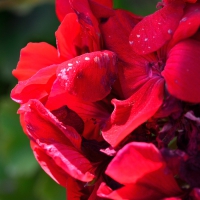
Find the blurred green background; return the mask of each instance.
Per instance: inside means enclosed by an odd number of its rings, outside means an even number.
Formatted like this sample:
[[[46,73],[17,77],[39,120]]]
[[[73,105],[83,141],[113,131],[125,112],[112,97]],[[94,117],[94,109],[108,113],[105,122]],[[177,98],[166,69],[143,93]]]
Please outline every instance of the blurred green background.
[[[20,50],[22,48],[29,42],[39,42],[44,41],[49,43],[55,45],[55,39],[54,34],[59,24],[55,14],[54,0],[0,0],[0,200],[11,200],[15,199],[26,200],[62,200],[66,199],[65,190],[48,177],[40,168],[34,158],[29,146],[29,141],[23,133],[19,123],[19,117],[16,113],[18,105],[10,100],[10,92],[17,82],[14,77],[12,77],[11,71],[15,68],[19,58]],[[149,14],[156,10],[155,7],[158,0],[115,0],[114,3],[116,8],[123,8],[132,11],[137,14],[144,15]]]

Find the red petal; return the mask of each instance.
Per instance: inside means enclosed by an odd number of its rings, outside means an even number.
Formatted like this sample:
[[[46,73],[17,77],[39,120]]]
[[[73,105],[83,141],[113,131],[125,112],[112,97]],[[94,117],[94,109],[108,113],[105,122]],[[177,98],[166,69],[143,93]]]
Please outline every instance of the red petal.
[[[76,46],[75,45],[75,41],[77,37],[81,37],[82,33],[81,25],[78,22],[78,21],[77,17],[75,13],[69,13],[71,14],[67,14],[59,27],[55,34],[56,36],[57,41],[57,45],[60,57],[66,60],[68,60],[72,58],[77,56]],[[79,48],[81,48],[80,46]]]
[[[89,161],[80,153],[81,145],[81,138],[79,134],[75,130],[73,127],[65,125],[58,121],[56,117],[46,109],[44,107],[39,101],[35,100],[31,100],[27,105],[21,106],[19,111],[23,118],[23,125],[27,127],[23,127],[30,138],[32,140],[51,158],[56,165],[69,174],[75,178],[86,182],[91,181],[94,177],[94,175],[90,173],[93,167]]]
[[[140,22],[135,26],[131,33],[129,42],[135,52],[139,54],[147,54],[149,53],[157,50],[165,44],[172,36],[178,25],[181,18],[183,14],[183,11],[184,3],[179,2],[175,2],[170,4],[166,4],[163,8],[150,15],[146,17]]]
[[[200,3],[195,3],[197,4],[188,4],[185,9],[184,12],[184,14],[181,20],[180,21],[179,25],[173,36],[171,43],[172,45],[180,41],[189,37],[190,37],[195,34],[199,27],[200,23]]]
[[[42,43],[29,43],[26,47],[22,49],[20,55],[20,59],[18,63],[17,68],[13,70],[13,74],[19,81],[23,81],[29,78],[39,71],[41,69],[51,65],[54,64],[60,63],[61,61],[58,57],[56,49],[52,46],[44,42],[40,42]]]
[[[91,3],[95,2],[103,6],[105,6],[109,8],[113,8],[113,0],[90,0]]]
[[[73,12],[73,11],[68,0],[56,0],[56,13],[59,20],[62,21],[66,15],[67,14]]]
[[[57,74],[58,79],[63,87],[72,94],[82,100],[92,102],[97,101],[102,99],[108,95],[111,89],[111,87],[114,82],[116,78],[116,56],[113,52],[107,51],[103,51],[101,52],[95,52],[87,54],[84,54],[80,56],[63,63],[58,67]]]
[[[114,84],[113,88],[117,95],[121,99],[127,99],[135,92],[137,88],[144,84],[149,78],[149,63],[157,62],[157,59],[154,54],[150,54],[147,56],[143,57],[135,53],[132,49],[128,42],[130,33],[133,28],[141,19],[141,17],[136,16],[126,11],[120,10],[116,10],[114,16],[109,18],[107,22],[100,25],[100,27],[102,32],[103,38],[106,48],[116,53],[118,58],[117,66],[118,68],[118,78]],[[117,32],[114,30],[118,30]]]
[[[84,132],[81,135],[87,139],[93,139],[97,140],[102,139],[101,135],[99,133],[99,127],[102,123],[103,122],[107,120],[110,114],[105,105],[100,103],[101,102],[93,102],[95,103],[89,102],[85,102],[80,100],[74,96],[65,91],[63,87],[61,87],[59,82],[57,79],[53,84],[51,92],[45,105],[48,109],[53,110],[57,109],[65,105],[66,105],[72,110],[76,112],[83,120],[85,124],[84,128]]]
[[[88,0],[69,0],[70,4],[71,2],[72,7],[77,15],[78,16],[79,22],[84,28],[88,35],[90,36],[93,41],[90,47],[91,52],[92,51],[96,51],[100,50],[100,35],[99,24],[97,20],[94,16],[90,7]]]
[[[111,8],[113,8],[113,4],[112,0],[91,0],[89,1],[91,9],[96,18],[97,18],[101,21],[102,18],[107,18],[113,15],[114,15],[114,9]]]
[[[124,199],[131,200],[145,200],[150,199],[154,200],[160,199],[166,195],[162,193],[156,188],[152,188],[151,186],[133,184],[129,184],[119,189],[115,190],[113,190],[110,188],[104,183],[103,182],[100,186],[98,192],[97,190],[97,195],[101,197],[102,197],[115,200],[126,200]]]
[[[110,144],[114,146],[118,145],[122,140],[136,128],[141,124],[154,115],[155,113],[161,105],[163,101],[163,91],[164,87],[162,78],[152,78],[148,81],[132,95],[129,99],[122,101],[114,99],[113,101],[115,108],[111,116],[109,122],[108,120],[107,125],[102,131],[104,139]]]
[[[68,145],[72,145],[76,147],[78,149],[80,149],[81,143],[81,139],[80,135],[76,132],[74,128],[68,125],[63,126],[63,124],[49,111],[37,100],[30,100],[27,104],[23,104],[20,108],[18,112],[22,115],[23,127],[25,131],[29,136],[32,140],[36,141],[37,139],[46,140],[50,139],[50,140]]]
[[[171,49],[170,53],[169,53],[165,68],[162,73],[166,81],[168,91],[174,96],[179,99],[186,101],[195,103],[199,103],[200,101],[200,91],[199,87],[200,83],[200,75],[199,66],[200,58],[199,60],[200,48],[200,42],[195,40],[189,39],[191,40],[185,40],[179,43]]]
[[[143,177],[148,174],[162,169],[162,170],[166,168],[166,165],[159,151],[154,145],[150,143],[138,142],[133,142],[128,144],[119,151],[108,166],[105,173],[118,182],[124,185],[137,182]],[[117,175],[120,174],[120,176]]]
[[[105,173],[112,178],[118,182],[124,185],[123,187],[115,191],[124,199],[141,199],[147,199],[147,198],[144,196],[148,194],[149,199],[159,199],[163,197],[174,196],[178,195],[181,191],[176,182],[174,178],[172,173],[167,169],[166,164],[163,159],[158,149],[152,144],[145,143],[141,142],[133,142],[128,144],[119,151],[108,166]]]
[[[89,182],[93,180],[94,176],[91,171],[94,171],[93,167],[91,164],[81,153],[71,146],[65,145],[60,143],[56,143],[48,144],[38,141],[37,142],[40,147],[40,148],[44,149],[45,153],[52,158],[54,162],[68,174],[72,176],[74,178],[84,182]]]
[[[54,81],[56,77],[56,73],[57,65],[51,65],[53,66],[46,67],[42,69],[41,69],[36,73],[29,79],[24,81],[20,81],[11,92],[11,98],[15,101],[19,103],[26,103],[28,100],[33,99],[40,99],[40,100],[48,95],[49,92],[53,82]]]
[[[37,144],[32,141],[31,142],[31,147],[33,151],[35,157],[38,162],[43,170],[55,181],[59,184],[63,186],[64,187],[66,187],[67,183],[67,178],[69,175],[63,170],[58,166],[57,166],[55,162],[53,162],[51,157],[50,157],[42,150],[40,148]]]

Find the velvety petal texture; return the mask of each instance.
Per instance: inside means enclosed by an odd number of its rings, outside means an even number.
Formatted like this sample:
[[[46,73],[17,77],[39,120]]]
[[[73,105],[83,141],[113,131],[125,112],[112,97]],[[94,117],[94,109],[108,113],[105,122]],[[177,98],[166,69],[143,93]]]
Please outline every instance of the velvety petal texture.
[[[199,27],[200,23],[200,3],[195,3],[197,4],[189,4],[185,9],[184,15],[183,15],[177,28],[173,36],[172,41],[169,42],[172,44],[172,45],[177,43],[179,41],[187,38],[190,37],[195,34]]]
[[[169,53],[165,68],[164,69],[162,73],[165,79],[168,91],[173,95],[178,98],[182,100],[195,103],[199,103],[200,101],[200,91],[199,93],[200,78],[199,80],[200,74],[199,66],[200,58],[199,56],[200,52],[200,42],[195,40],[189,39],[188,40],[184,40],[173,47]]]
[[[59,52],[59,56],[66,60],[68,60],[78,55],[76,47],[77,48],[81,49],[83,47],[80,45],[76,44],[78,39],[83,34],[81,26],[78,22],[77,15],[74,13],[69,13],[71,14],[67,14],[63,20],[55,34],[56,35],[58,52]]]
[[[70,5],[69,0],[57,0],[55,1],[56,3],[56,13],[59,20],[61,21],[65,18],[66,14],[73,12],[73,11]]]
[[[89,160],[87,160],[81,152],[81,137],[72,126],[64,124],[61,122],[37,100],[31,100],[26,104],[25,104],[20,108],[19,112],[21,115],[21,119],[23,126],[24,130],[30,139],[36,144],[34,148],[36,150],[35,154],[40,164],[45,171],[55,178],[54,171],[51,174],[52,168],[48,169],[48,165],[50,158],[55,166],[62,169],[60,171],[68,174],[75,178],[85,182],[93,181],[94,176],[92,173],[93,168]]]
[[[19,80],[17,81],[22,81],[26,80],[32,76],[36,73],[41,69],[47,66],[51,66],[49,65],[60,63],[61,61],[58,56],[57,51],[54,47],[47,43],[43,42],[39,43],[28,43],[28,45],[21,50],[20,55],[20,59],[18,63],[17,68],[12,71],[13,75]]]
[[[113,52],[107,51],[100,52],[95,52],[87,54],[84,54],[80,56],[63,63],[58,66],[57,73],[57,77],[61,84],[65,89],[67,91],[81,99],[81,100],[94,102],[100,100],[108,95],[111,89],[111,87],[114,82],[116,78],[117,71],[116,64],[116,56]]]
[[[97,193],[99,196],[117,200],[127,199],[134,200],[159,199],[163,197],[167,197],[179,195],[181,191],[176,182],[172,174],[168,168],[167,170],[166,164],[157,148],[153,144],[132,142],[128,144],[123,148],[119,151],[115,157],[108,166],[105,173],[115,180],[123,185],[122,187],[114,191],[103,183],[101,185]]]
[[[139,54],[147,54],[149,53],[157,50],[165,44],[168,40],[172,38],[173,34],[176,29],[183,14],[184,2],[182,1],[175,1],[168,3],[161,9],[150,15],[145,17],[142,21],[138,23],[132,31],[130,37],[129,42],[134,51],[138,53]]]
[[[21,104],[21,103],[25,103],[30,99],[37,99],[42,100],[42,99],[47,97],[52,85],[56,77],[56,73],[57,65],[52,65],[41,69],[35,73],[32,77],[24,81],[19,81],[17,85],[13,89],[11,92],[11,98],[15,101]]]
[[[119,144],[122,140],[136,128],[143,123],[149,118],[154,115],[161,105],[163,101],[163,80],[155,78],[148,81],[135,93],[131,97],[126,100],[122,101],[114,99],[112,102],[114,104],[115,108],[110,118],[102,132],[104,138],[111,146],[115,146]]]

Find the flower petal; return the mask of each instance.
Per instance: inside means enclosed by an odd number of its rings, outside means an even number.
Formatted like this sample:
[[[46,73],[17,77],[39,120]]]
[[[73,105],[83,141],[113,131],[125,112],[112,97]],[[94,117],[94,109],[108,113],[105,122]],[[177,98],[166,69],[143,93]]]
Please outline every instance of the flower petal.
[[[146,17],[140,22],[135,26],[130,35],[129,42],[134,51],[139,54],[147,54],[157,50],[165,44],[172,36],[178,25],[181,18],[183,14],[184,2],[182,1],[174,1],[171,3],[166,4],[163,8],[150,15]]]
[[[77,14],[79,22],[85,29],[87,33],[91,38],[93,41],[91,46],[92,50],[92,51],[96,51],[100,50],[100,35],[99,24],[97,20],[93,14],[89,4],[88,0],[69,0],[70,3],[75,13]]]
[[[129,99],[121,101],[115,99],[112,101],[115,107],[115,108],[110,118],[102,132],[104,138],[111,146],[115,146],[119,144],[122,140],[136,128],[141,124],[154,115],[155,113],[161,105],[163,101],[164,96],[163,95],[163,78],[152,78],[148,81],[132,95]]]
[[[41,149],[42,148],[45,152],[45,153],[52,158],[54,162],[68,174],[72,176],[74,178],[84,182],[89,182],[93,180],[95,176],[93,175],[92,171],[94,171],[92,164],[78,151],[74,147],[67,145],[66,145],[59,143],[53,143],[49,144],[44,142],[40,142],[39,139],[37,142]]]
[[[52,161],[51,157],[50,157],[42,150],[40,148],[37,144],[32,141],[31,142],[31,147],[33,151],[35,157],[38,162],[43,170],[56,182],[64,187],[66,187],[67,181],[67,176],[69,176],[67,173],[58,166],[57,166],[55,162]]]
[[[170,42],[172,45],[182,40],[190,37],[195,34],[198,29],[199,29],[200,21],[200,3],[196,3],[194,4],[188,4],[185,9],[184,14],[181,19],[179,25],[174,34],[171,42]]]
[[[130,33],[133,28],[141,19],[141,17],[136,16],[129,12],[122,10],[115,10],[115,15],[111,17],[104,23],[100,23],[100,28],[104,42],[105,48],[116,53],[118,58],[118,63],[117,61],[118,69],[118,78],[115,83],[113,87],[115,92],[116,92],[120,99],[125,99],[129,97],[133,94],[133,90],[138,82],[138,77],[143,80],[147,73],[145,69],[147,67],[142,64],[148,62],[144,58],[138,57],[138,55],[136,59],[136,55],[132,49],[129,44],[129,37]]]
[[[71,13],[66,15],[58,29],[55,34],[56,36],[57,41],[57,45],[60,57],[66,60],[68,60],[72,58],[78,56],[76,47],[80,49],[82,44],[78,46],[76,46],[76,41],[78,37],[80,38],[83,33],[81,27],[81,26],[78,22],[78,21],[77,17],[75,13]]]
[[[131,199],[159,199],[163,197],[175,196],[179,194],[181,191],[176,182],[174,178],[172,173],[167,169],[166,164],[163,159],[158,149],[152,144],[145,143],[141,142],[133,142],[128,144],[119,151],[108,166],[105,173],[118,182],[125,185],[115,191],[115,195],[119,195],[118,199]],[[107,194],[111,193],[113,195],[107,188]]]
[[[113,52],[107,51],[103,51],[101,52],[95,52],[87,54],[84,54],[80,56],[63,63],[58,67],[57,73],[57,77],[61,84],[65,89],[67,91],[76,96],[80,99],[85,101],[94,102],[102,99],[108,95],[111,89],[111,87],[114,82],[116,78],[116,56]]]
[[[70,4],[68,0],[56,0],[56,13],[58,18],[60,22],[63,20],[66,15],[67,14],[73,12],[73,11]]]
[[[22,81],[26,80],[32,76],[39,70],[46,67],[51,65],[54,64],[60,63],[61,61],[58,57],[56,49],[52,46],[44,42],[40,42],[42,43],[28,43],[28,45],[22,49],[20,55],[20,59],[18,63],[17,68],[12,71],[13,75],[19,80],[17,81]]]
[[[153,172],[166,168],[166,165],[159,151],[154,145],[150,143],[138,142],[132,142],[123,147],[122,149],[118,151],[117,155],[116,155],[108,166],[105,173],[118,182],[124,185],[137,182],[146,175]],[[117,174],[121,174],[118,177]]]
[[[114,15],[114,10],[112,9],[113,7],[113,1],[111,0],[89,0],[90,6],[93,13],[97,19],[99,19],[100,22],[102,20],[100,19],[105,19],[113,15]]]
[[[19,81],[19,83],[15,86],[11,92],[11,98],[15,101],[19,103],[26,103],[28,100],[33,99],[37,99],[42,100],[40,99],[45,98],[50,90],[52,84],[56,77],[56,73],[57,65],[52,65],[39,70],[38,72],[34,74],[31,78],[24,81]]]
[[[165,195],[155,188],[151,188],[150,186],[133,184],[129,184],[119,189],[115,190],[113,190],[104,183],[102,183],[99,188],[97,192],[97,195],[101,197],[110,199],[115,200],[135,200],[160,199],[165,196]]]
[[[29,137],[33,141],[37,144],[44,153],[52,159],[55,164],[67,173],[75,178],[80,180],[86,182],[93,180],[94,176],[92,173],[93,167],[89,161],[84,156],[81,152],[81,136],[76,132],[74,128],[70,126],[65,124],[65,126],[49,111],[37,100],[30,100],[27,104],[23,104],[20,109],[19,112],[21,116],[23,128],[25,132]]]
[[[190,40],[186,40],[182,41],[173,47],[169,53],[165,68],[162,73],[166,81],[168,91],[171,92],[169,93],[179,99],[186,101],[195,103],[199,103],[200,101],[200,90],[198,86],[200,85],[200,78],[199,80],[200,73],[199,66],[200,58],[199,60],[200,48],[200,42],[195,40],[189,39]]]
[[[42,103],[37,100],[30,100],[27,104],[23,104],[18,111],[18,112],[21,116],[21,120],[23,121],[22,125],[25,132],[34,142],[38,139],[45,140],[49,139],[55,142],[61,143],[74,146],[78,149],[80,149],[81,145],[81,138],[80,136],[75,130],[72,126],[68,125],[63,126],[63,123],[58,120],[55,116],[42,105]]]

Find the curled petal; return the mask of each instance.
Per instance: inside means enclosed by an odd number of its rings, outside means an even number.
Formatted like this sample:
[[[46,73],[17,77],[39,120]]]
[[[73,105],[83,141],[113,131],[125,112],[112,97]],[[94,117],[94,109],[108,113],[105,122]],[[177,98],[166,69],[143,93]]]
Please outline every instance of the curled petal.
[[[139,54],[147,54],[157,50],[165,44],[168,40],[172,38],[172,36],[176,29],[183,14],[184,3],[181,1],[173,1],[173,3],[166,4],[163,8],[150,15],[146,17],[140,22],[135,26],[130,35],[129,42],[134,51]]]
[[[170,42],[172,45],[182,40],[190,37],[195,34],[198,29],[199,29],[200,21],[200,3],[195,3],[197,4],[188,4],[185,9],[184,14],[181,19],[179,24],[174,34],[171,42]]]
[[[99,24],[96,18],[93,14],[89,3],[88,0],[69,0],[70,3],[75,13],[77,14],[79,23],[85,28],[85,30],[89,36],[93,39],[92,47],[92,51],[98,51],[100,48],[100,35]]]
[[[22,124],[25,132],[34,142],[38,139],[44,140],[48,140],[49,139],[55,142],[62,143],[67,145],[71,145],[77,148],[78,149],[80,149],[81,143],[81,139],[80,135],[76,132],[74,128],[68,124],[68,125],[63,126],[63,123],[58,120],[55,116],[42,105],[42,103],[37,100],[30,100],[27,104],[23,104],[18,111],[18,112],[21,116]]]
[[[107,51],[100,52],[95,52],[87,54],[84,54],[80,56],[63,63],[58,67],[57,74],[57,78],[65,89],[67,91],[76,96],[80,99],[87,101],[94,102],[100,100],[108,95],[111,89],[111,87],[114,82],[116,78],[116,56],[113,52]]]
[[[61,61],[58,57],[56,49],[52,46],[44,42],[40,42],[42,43],[28,43],[28,45],[21,50],[20,55],[20,59],[18,63],[17,68],[12,71],[13,75],[19,80],[17,81],[22,81],[26,80],[32,76],[38,71],[41,69],[54,64],[60,63]]]
[[[41,151],[40,147],[37,144],[32,141],[31,142],[31,147],[33,151],[35,157],[38,162],[43,170],[56,182],[64,187],[66,187],[68,174],[58,166],[57,166],[55,162],[52,162],[51,156],[50,158],[42,149]]]
[[[55,163],[57,165],[68,174],[72,176],[74,178],[84,182],[89,182],[93,180],[95,176],[93,175],[92,171],[94,170],[92,164],[78,151],[73,147],[68,145],[66,145],[59,143],[53,143],[49,144],[47,143],[41,142],[38,140],[37,142],[41,149],[45,150],[44,151]]]
[[[27,100],[34,99],[38,99],[40,100],[48,96],[48,94],[51,88],[52,84],[56,77],[56,73],[57,65],[53,65],[51,66],[46,67],[42,69],[41,69],[30,78],[24,81],[19,81],[19,83],[15,86],[11,92],[11,98],[15,101],[21,104],[21,103],[25,103],[29,101]]]
[[[122,101],[114,99],[112,101],[115,107],[115,108],[110,118],[105,127],[102,131],[103,136],[106,141],[113,146],[117,145],[129,134],[136,128],[141,124],[154,115],[155,113],[161,105],[163,101],[163,79],[158,78],[153,78],[148,81],[140,88],[129,98],[126,100]]]
[[[199,103],[200,101],[200,91],[199,87],[200,83],[199,75],[200,77],[199,64],[200,60],[199,56],[200,52],[200,42],[195,40],[189,39],[190,40],[186,40],[182,41],[173,47],[169,53],[165,68],[162,73],[166,81],[167,88],[170,93],[171,94],[177,98],[186,101],[195,103]]]

